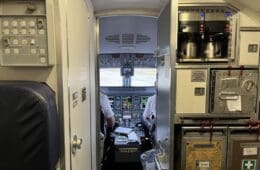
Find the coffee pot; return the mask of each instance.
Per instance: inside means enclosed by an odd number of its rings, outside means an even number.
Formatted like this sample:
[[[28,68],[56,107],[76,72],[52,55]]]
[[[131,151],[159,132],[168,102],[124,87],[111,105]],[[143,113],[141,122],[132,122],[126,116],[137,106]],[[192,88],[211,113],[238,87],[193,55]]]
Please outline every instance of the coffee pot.
[[[182,58],[186,58],[187,59],[192,58],[196,58],[197,56],[197,43],[196,43],[194,38],[189,38],[188,40],[183,42],[181,45],[181,52]]]
[[[205,47],[203,53],[206,58],[218,58],[222,57],[221,50],[221,42],[216,40],[216,37],[222,35],[221,33],[217,33],[219,34],[211,35],[210,35],[207,42],[206,41]]]

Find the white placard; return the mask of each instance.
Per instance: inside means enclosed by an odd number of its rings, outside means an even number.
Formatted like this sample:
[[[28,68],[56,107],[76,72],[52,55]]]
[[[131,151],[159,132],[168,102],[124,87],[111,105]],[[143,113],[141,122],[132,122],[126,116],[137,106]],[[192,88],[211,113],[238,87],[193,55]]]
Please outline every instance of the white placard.
[[[241,104],[242,106],[241,100],[241,96],[238,96],[238,99],[234,100],[227,100],[227,107],[229,111],[242,111],[242,107]]]
[[[243,148],[243,156],[256,155],[257,155],[257,148],[256,147],[252,147],[250,148]]]
[[[199,164],[199,168],[210,168],[210,162],[208,161],[200,161]]]

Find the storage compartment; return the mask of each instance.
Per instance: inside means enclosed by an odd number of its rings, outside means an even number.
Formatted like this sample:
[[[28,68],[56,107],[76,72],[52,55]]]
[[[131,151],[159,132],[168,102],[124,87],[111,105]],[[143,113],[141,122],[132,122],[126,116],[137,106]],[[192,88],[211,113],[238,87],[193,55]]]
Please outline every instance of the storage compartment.
[[[226,154],[225,149],[226,151],[226,133],[225,129],[220,129],[222,128],[216,129],[204,129],[197,127],[183,127],[182,130],[183,135],[182,142],[182,152],[181,169],[184,170],[224,170],[225,168]]]
[[[256,113],[257,96],[258,88],[258,70],[249,69],[245,70],[235,70],[211,70],[211,78],[210,101],[210,113],[243,113],[245,114]]]
[[[179,113],[205,113],[206,107],[206,94],[207,90],[206,89],[207,85],[206,80],[207,82],[207,70],[205,69],[178,69],[177,72],[177,76],[176,83],[177,81],[176,92],[176,112]]]
[[[259,62],[260,48],[260,31],[240,31],[240,48],[239,61],[239,65],[247,65],[258,66]]]
[[[259,170],[260,166],[259,167],[260,157],[260,141],[259,143],[260,138],[258,134],[258,130],[251,130],[253,129],[234,127],[233,129],[232,126],[229,130],[228,154],[228,161],[227,159],[228,165],[228,170]]]

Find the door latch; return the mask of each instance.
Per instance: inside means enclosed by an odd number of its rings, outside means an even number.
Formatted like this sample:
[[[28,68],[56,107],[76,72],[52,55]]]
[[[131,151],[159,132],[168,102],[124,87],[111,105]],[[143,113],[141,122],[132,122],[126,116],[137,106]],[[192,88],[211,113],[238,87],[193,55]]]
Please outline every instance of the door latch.
[[[72,145],[72,154],[75,155],[77,150],[80,149],[81,149],[82,142],[82,138],[78,138],[77,135],[75,135],[73,136]]]

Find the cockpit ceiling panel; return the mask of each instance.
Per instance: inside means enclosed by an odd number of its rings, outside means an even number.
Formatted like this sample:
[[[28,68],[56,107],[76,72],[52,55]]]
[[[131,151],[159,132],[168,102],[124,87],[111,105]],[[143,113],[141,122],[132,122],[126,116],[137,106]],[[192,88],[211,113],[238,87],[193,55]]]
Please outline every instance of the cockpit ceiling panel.
[[[167,0],[92,0],[94,7],[95,11],[107,10],[116,9],[127,9],[131,8],[144,9],[150,9],[161,10]]]

